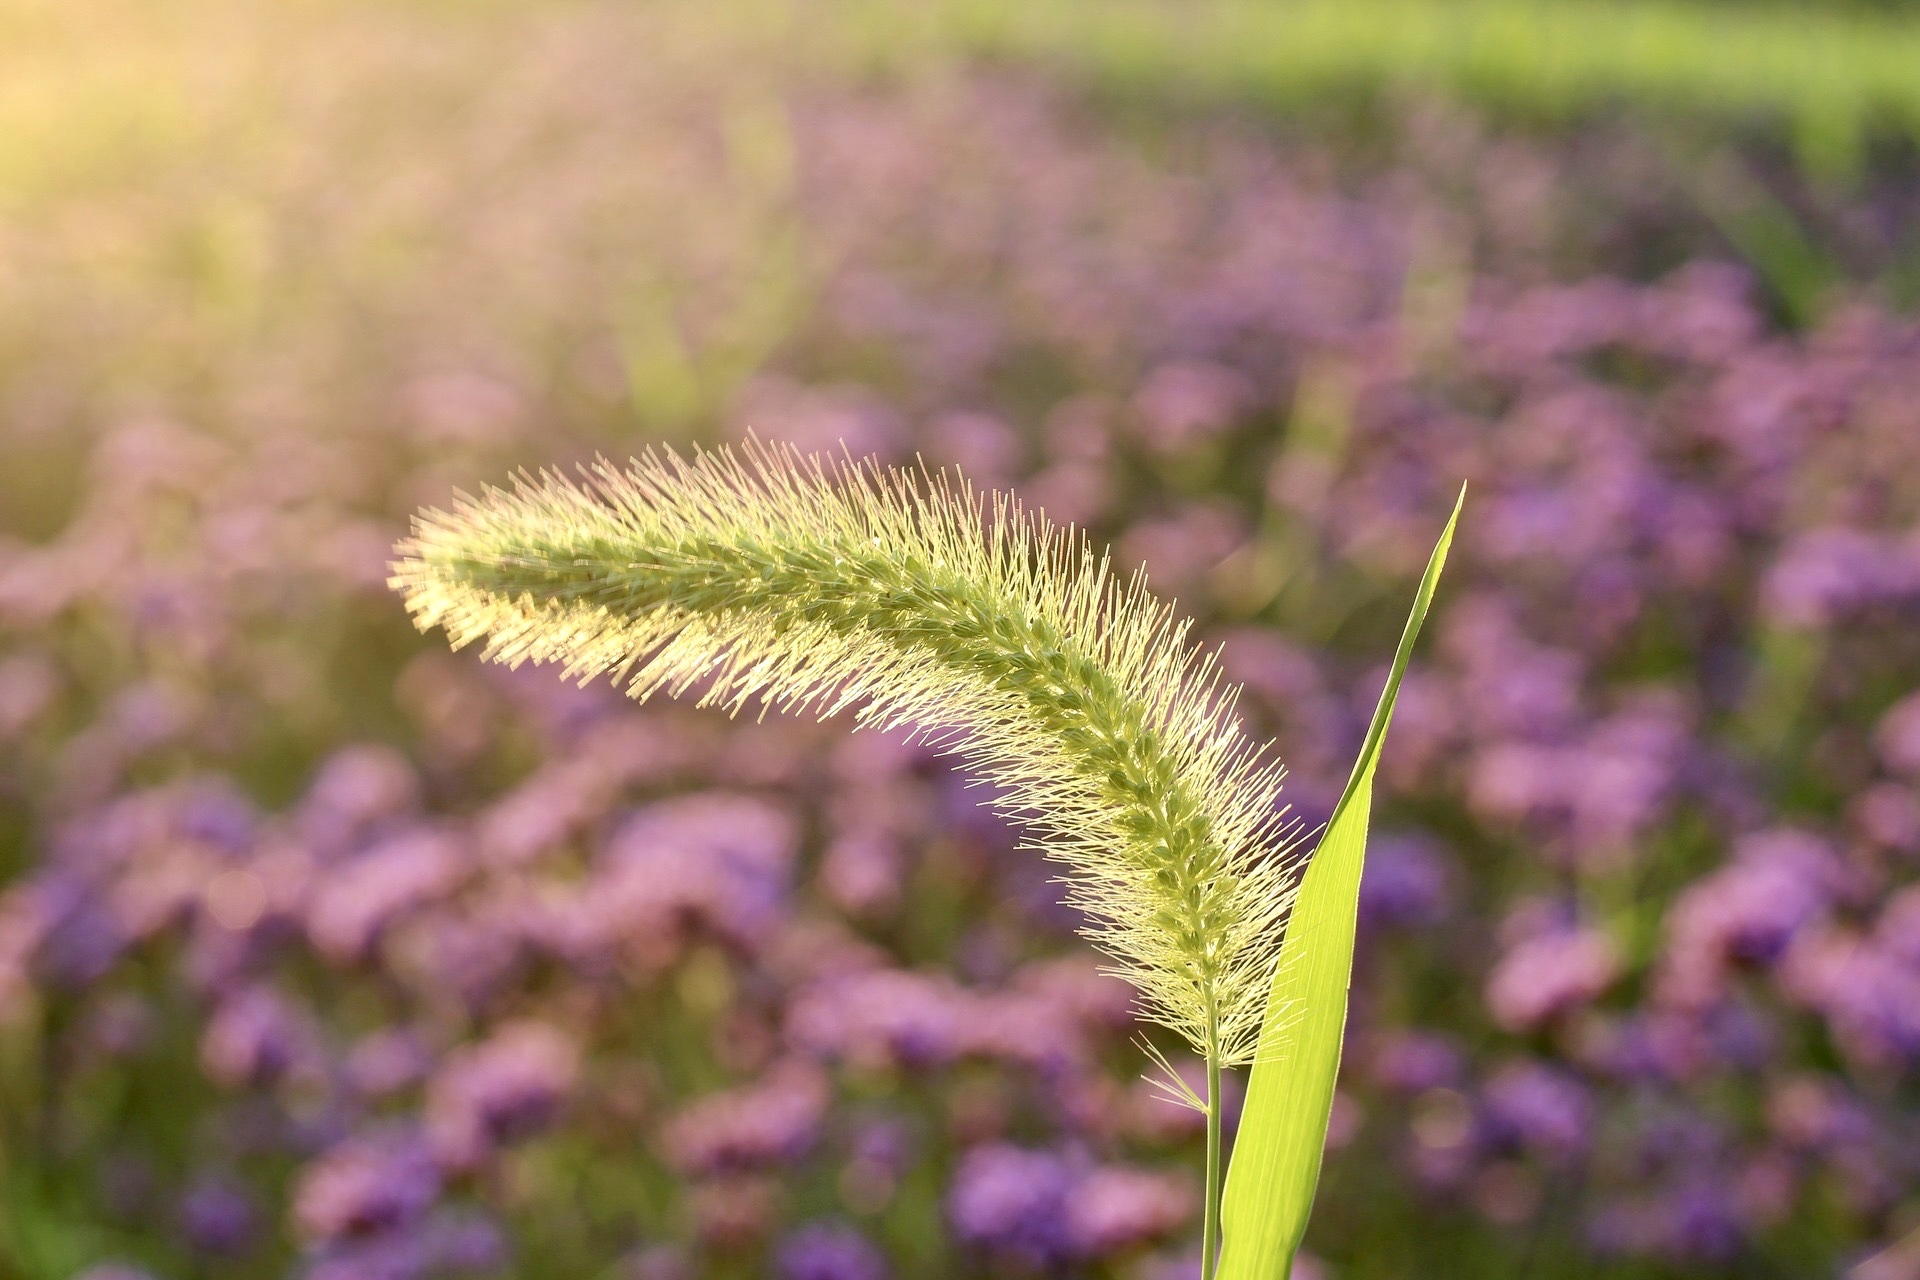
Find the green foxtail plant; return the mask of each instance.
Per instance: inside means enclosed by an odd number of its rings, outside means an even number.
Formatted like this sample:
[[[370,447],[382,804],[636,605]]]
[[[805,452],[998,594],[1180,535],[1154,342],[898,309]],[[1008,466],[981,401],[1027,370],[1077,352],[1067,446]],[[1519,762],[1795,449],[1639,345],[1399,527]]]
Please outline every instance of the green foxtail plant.
[[[1122,580],[1082,537],[998,494],[979,499],[964,482],[856,463],[830,465],[787,448],[750,443],[741,451],[649,454],[623,471],[603,461],[577,481],[549,473],[418,515],[391,578],[421,630],[442,627],[456,647],[482,640],[490,660],[552,662],[582,681],[606,672],[637,698],[698,690],[700,704],[853,714],[859,724],[909,727],[962,757],[998,787],[997,805],[1020,818],[1037,848],[1067,866],[1068,900],[1087,914],[1089,935],[1139,993],[1142,1013],[1182,1036],[1207,1065],[1206,1097],[1173,1085],[1208,1118],[1203,1252],[1209,1276],[1219,1252],[1222,1185],[1220,1073],[1268,1054],[1288,1020],[1270,1007],[1288,999],[1280,957],[1300,882],[1295,829],[1277,800],[1282,768],[1242,734],[1215,655],[1188,642],[1189,623],[1148,593],[1141,574]]]

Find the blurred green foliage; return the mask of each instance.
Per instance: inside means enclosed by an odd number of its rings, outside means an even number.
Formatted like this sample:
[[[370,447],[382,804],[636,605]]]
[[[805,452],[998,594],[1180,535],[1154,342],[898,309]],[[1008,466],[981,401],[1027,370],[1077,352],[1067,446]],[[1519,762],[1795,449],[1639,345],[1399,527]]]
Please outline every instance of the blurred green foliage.
[[[1607,105],[1705,114],[1723,122],[1770,121],[1787,127],[1801,161],[1823,177],[1857,175],[1867,139],[1877,130],[1911,141],[1920,135],[1920,9],[1910,5],[1806,5],[1713,3],[1690,0],[1190,0],[933,0],[906,13],[886,0],[865,0],[857,28],[877,37],[869,54],[892,65],[936,51],[1043,60],[1126,92],[1174,90],[1199,97],[1289,106],[1356,89],[1442,91],[1509,111],[1552,118]]]

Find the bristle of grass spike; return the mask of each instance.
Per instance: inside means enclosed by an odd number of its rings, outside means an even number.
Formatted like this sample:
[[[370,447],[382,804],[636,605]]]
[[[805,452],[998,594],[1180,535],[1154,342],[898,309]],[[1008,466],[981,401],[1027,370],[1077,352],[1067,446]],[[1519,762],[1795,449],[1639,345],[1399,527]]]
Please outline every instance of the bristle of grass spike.
[[[574,679],[609,673],[636,697],[699,690],[699,702],[736,711],[751,702],[824,716],[850,710],[863,725],[915,725],[971,762],[1048,856],[1066,864],[1067,900],[1093,920],[1088,933],[1140,993],[1143,1009],[1217,1064],[1246,1063],[1255,1052],[1281,924],[1294,892],[1294,828],[1276,801],[1282,770],[1241,734],[1216,656],[1188,643],[1189,623],[1148,593],[1143,575],[1118,580],[1107,556],[1001,493],[979,498],[962,478],[805,457],[790,448],[750,442],[738,451],[648,454],[623,471],[603,461],[576,481],[546,472],[418,516],[413,536],[399,545],[392,579],[420,628],[442,627],[456,647],[478,642],[495,662],[553,662]]]

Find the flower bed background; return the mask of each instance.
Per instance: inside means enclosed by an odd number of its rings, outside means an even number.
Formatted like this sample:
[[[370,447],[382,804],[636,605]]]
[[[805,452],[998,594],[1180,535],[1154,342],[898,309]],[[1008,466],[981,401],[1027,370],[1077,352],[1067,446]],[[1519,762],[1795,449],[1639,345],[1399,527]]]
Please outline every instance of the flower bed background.
[[[1158,104],[1122,111],[1012,64],[855,67],[811,51],[803,21],[573,3],[481,9],[156,7],[97,44],[76,35],[84,11],[6,10],[23,66],[0,111],[0,774],[0,1277],[176,1277],[1191,1276],[1199,1123],[1145,1086],[1125,987],[1099,975],[1048,877],[939,758],[837,725],[736,721],[487,667],[412,633],[383,579],[407,511],[512,470],[744,434],[964,470],[1088,529],[1201,617],[1294,770],[1287,799],[1316,822],[1336,798],[1426,548],[1461,478],[1474,497],[1387,755],[1334,1146],[1309,1242],[1321,1276],[1909,1276],[1920,1262],[1913,1071],[1920,1048],[1920,701],[1919,327],[1900,313],[1912,159],[1889,139],[1847,186],[1803,172],[1763,128],[1727,135],[1598,112],[1539,129],[1435,99],[1389,99],[1345,123]]]

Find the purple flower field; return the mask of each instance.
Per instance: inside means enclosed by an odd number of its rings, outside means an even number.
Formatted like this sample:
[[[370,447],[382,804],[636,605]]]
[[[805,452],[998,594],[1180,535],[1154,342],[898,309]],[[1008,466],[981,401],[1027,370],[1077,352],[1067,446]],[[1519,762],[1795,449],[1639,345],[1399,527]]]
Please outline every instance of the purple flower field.
[[[148,31],[100,75],[149,131],[119,131],[104,104],[95,148],[25,161],[0,229],[0,1280],[1099,1277],[1182,1280],[1198,1274],[1200,1119],[1152,1089],[1127,986],[1102,974],[1053,878],[944,756],[842,724],[719,714],[488,665],[413,631],[385,576],[410,511],[529,469],[746,436],[961,470],[1089,531],[1195,615],[1291,768],[1286,799],[1313,826],[1338,798],[1427,552],[1463,479],[1471,498],[1383,763],[1342,1079],[1302,1277],[1920,1277],[1920,794],[1920,325],[1860,287],[1801,325],[1692,205],[1674,159],[1636,125],[1514,130],[1436,103],[1402,105],[1361,141],[1216,113],[1108,113],[1039,77],[949,69],[915,83],[818,75],[775,55],[720,76],[716,42],[664,19],[587,4],[455,23],[429,9],[295,19],[194,42]],[[149,63],[193,90],[149,112]],[[1842,208],[1871,222],[1892,178]]]

